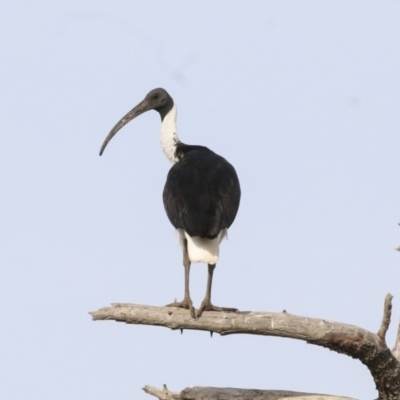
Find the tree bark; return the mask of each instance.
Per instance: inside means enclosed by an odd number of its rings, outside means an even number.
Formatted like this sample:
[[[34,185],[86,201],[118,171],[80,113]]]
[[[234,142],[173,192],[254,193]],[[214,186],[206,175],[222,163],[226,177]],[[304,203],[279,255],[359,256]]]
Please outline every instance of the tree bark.
[[[308,343],[324,347],[360,360],[369,370],[375,382],[379,395],[379,400],[400,400],[400,363],[398,359],[400,351],[400,328],[393,352],[387,347],[385,336],[390,323],[392,296],[388,294],[385,300],[384,311],[381,325],[377,334],[356,326],[336,322],[293,315],[285,311],[278,313],[256,312],[204,312],[200,319],[193,319],[187,310],[169,307],[155,307],[143,305],[127,304],[112,304],[112,307],[106,307],[91,313],[93,320],[113,320],[130,324],[154,325],[167,327],[173,329],[190,329],[201,330],[218,333],[223,336],[231,334],[248,334],[270,336],[278,336],[306,341]]]

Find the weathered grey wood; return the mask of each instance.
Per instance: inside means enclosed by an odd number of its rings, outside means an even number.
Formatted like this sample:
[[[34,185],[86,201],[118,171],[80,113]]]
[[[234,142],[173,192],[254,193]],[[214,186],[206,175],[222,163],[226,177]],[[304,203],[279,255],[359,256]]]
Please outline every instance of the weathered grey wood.
[[[237,334],[249,334],[271,336],[278,336],[301,340],[339,352],[360,360],[370,371],[376,384],[379,395],[379,400],[400,400],[400,362],[386,345],[385,336],[390,321],[391,301],[391,295],[387,295],[385,302],[384,313],[379,335],[356,326],[336,322],[293,315],[284,311],[280,313],[256,312],[204,312],[200,319],[193,319],[188,311],[183,309],[167,307],[155,307],[143,305],[127,304],[112,304],[112,307],[106,307],[91,313],[93,320],[113,320],[133,324],[164,326],[173,329],[190,329],[201,330],[218,333],[222,335]],[[397,356],[400,346],[397,342],[394,351]]]
[[[165,384],[163,390],[149,386],[145,386],[143,389],[145,392],[154,396],[161,400],[229,400],[233,399],[242,400],[299,400],[355,400],[347,397],[342,397],[319,394],[315,394],[289,391],[275,390],[242,389],[234,388],[195,387],[186,388],[181,392],[170,392]]]
[[[161,400],[180,400],[181,398],[181,393],[179,392],[173,392],[169,391],[166,385],[164,383],[163,388],[164,389],[160,389],[150,386],[146,385],[143,389],[145,392],[158,398]]]
[[[385,337],[390,324],[391,319],[392,303],[393,296],[391,294],[387,294],[384,305],[384,311],[382,320],[380,328],[377,334],[377,335],[381,340],[385,340]]]
[[[397,333],[394,348],[393,346],[392,352],[395,358],[399,361],[400,361],[400,324],[399,322]]]

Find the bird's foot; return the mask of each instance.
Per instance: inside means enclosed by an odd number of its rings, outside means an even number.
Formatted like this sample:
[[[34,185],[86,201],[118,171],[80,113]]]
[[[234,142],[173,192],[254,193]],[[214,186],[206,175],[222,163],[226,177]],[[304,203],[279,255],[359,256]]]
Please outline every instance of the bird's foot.
[[[235,308],[222,307],[218,307],[213,305],[210,300],[208,300],[204,299],[199,309],[196,314],[196,318],[198,318],[202,315],[203,311],[208,311],[227,312],[236,312],[239,310]]]
[[[191,313],[192,318],[196,319],[195,310],[193,306],[192,301],[190,298],[185,298],[184,300],[180,302],[176,302],[172,303],[166,305],[166,307],[173,307],[186,309],[190,310],[190,315]]]

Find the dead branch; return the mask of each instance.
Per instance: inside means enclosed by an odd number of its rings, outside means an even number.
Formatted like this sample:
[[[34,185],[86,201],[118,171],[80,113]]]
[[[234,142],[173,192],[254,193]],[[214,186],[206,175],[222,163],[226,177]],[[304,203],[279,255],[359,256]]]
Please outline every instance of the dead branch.
[[[230,388],[198,387],[192,387],[184,389],[182,392],[172,392],[167,389],[165,384],[162,390],[150,386],[146,386],[142,389],[147,393],[156,397],[160,400],[230,400],[234,399],[243,400],[325,400],[354,400],[347,397],[341,397],[326,395],[287,391],[246,389]]]
[[[193,329],[219,333],[221,336],[232,334],[248,334],[270,336],[278,336],[306,341],[308,343],[324,347],[360,360],[370,371],[376,384],[379,395],[379,400],[398,400],[400,396],[400,363],[393,353],[388,348],[384,339],[390,320],[391,301],[392,296],[388,295],[385,300],[384,314],[378,335],[356,326],[336,322],[293,315],[286,312],[278,313],[256,312],[204,312],[200,319],[193,319],[188,311],[177,308],[127,304],[112,304],[112,307],[106,307],[91,313],[93,320],[113,320],[130,324],[154,325],[167,327],[171,329]],[[397,356],[400,346],[398,340],[395,348]]]
[[[166,385],[164,384],[162,390],[151,386],[146,385],[143,389],[145,392],[151,395],[156,397],[161,400],[180,400],[181,398],[181,393],[179,392],[173,392],[169,391]]]
[[[392,352],[395,358],[399,361],[400,361],[400,322],[399,324],[396,337],[394,348],[393,347]]]
[[[390,324],[392,307],[392,300],[393,296],[391,294],[387,294],[385,299],[383,316],[380,328],[377,334],[377,335],[381,340],[385,340],[385,337]]]

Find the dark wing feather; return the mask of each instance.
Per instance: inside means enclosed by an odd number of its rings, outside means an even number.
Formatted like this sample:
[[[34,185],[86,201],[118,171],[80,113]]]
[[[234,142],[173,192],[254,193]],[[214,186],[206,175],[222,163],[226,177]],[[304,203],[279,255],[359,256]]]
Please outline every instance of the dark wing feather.
[[[197,236],[211,238],[215,238],[222,229],[227,228],[233,223],[239,207],[240,199],[240,184],[235,169],[223,158],[206,148],[199,146],[186,146],[186,151],[181,160],[170,169],[164,189],[163,199],[166,212],[170,221],[175,228],[182,228],[191,236]]]

